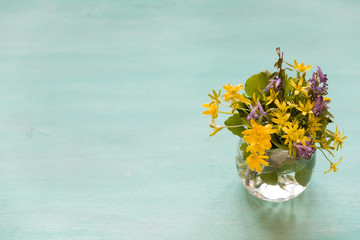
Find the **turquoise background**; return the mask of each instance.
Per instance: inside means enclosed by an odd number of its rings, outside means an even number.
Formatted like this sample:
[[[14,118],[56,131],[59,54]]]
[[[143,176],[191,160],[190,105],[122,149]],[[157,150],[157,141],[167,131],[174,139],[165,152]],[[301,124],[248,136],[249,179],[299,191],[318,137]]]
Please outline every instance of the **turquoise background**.
[[[360,239],[359,142],[359,81],[360,1],[284,1],[228,1],[182,0],[168,1],[154,0],[134,1],[35,1],[1,1],[0,20],[0,239],[62,239],[286,239]],[[290,63],[295,58],[307,64],[320,65],[329,78],[329,94],[333,101],[330,106],[336,122],[348,136],[345,146],[337,157],[344,156],[337,173],[322,174],[330,166],[320,153],[311,184],[304,194],[291,201],[275,204],[262,202],[249,195],[243,188],[235,170],[236,137],[226,130],[209,139],[209,116],[203,116],[201,104],[209,101],[207,94],[213,89],[218,89],[228,83],[234,84],[243,83],[250,76],[266,68],[271,69],[276,59],[275,49],[278,45],[285,53],[285,57]]]

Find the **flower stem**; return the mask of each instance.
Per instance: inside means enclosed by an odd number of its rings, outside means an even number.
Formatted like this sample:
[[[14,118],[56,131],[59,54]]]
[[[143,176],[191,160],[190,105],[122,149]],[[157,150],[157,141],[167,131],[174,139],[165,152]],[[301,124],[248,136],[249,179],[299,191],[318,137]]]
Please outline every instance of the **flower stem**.
[[[322,150],[321,148],[318,148],[329,162],[332,164],[332,162],[325,154]]]
[[[218,111],[218,113],[229,114],[237,114],[239,113],[234,113],[228,112]]]
[[[287,150],[289,149],[280,143],[272,136],[271,142],[277,147],[281,149]]]
[[[231,107],[227,105],[220,102],[218,103],[220,104],[229,108]]]
[[[229,128],[238,127],[245,126],[243,125],[236,125],[234,126],[224,126],[224,128]]]

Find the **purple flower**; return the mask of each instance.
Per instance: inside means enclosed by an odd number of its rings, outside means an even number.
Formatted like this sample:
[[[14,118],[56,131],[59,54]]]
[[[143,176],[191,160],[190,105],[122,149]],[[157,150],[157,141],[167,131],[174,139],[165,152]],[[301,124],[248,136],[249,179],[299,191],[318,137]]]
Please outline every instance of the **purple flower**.
[[[262,90],[265,92],[268,92],[269,91],[272,86],[273,88],[273,83],[270,79],[270,83],[265,87],[266,88]]]
[[[320,67],[318,65],[318,69],[316,73],[314,72],[310,81],[311,89],[313,92],[313,97],[315,101],[317,97],[319,95],[326,95],[327,93],[327,85],[328,87],[327,80],[327,75],[323,73]],[[323,84],[321,87],[320,84]]]
[[[320,67],[318,65],[317,73],[313,72],[311,80],[309,81],[310,83],[311,88],[312,92],[312,99],[315,103],[315,104],[312,110],[315,116],[319,116],[322,112],[324,107],[328,108],[328,106],[326,106],[326,102],[323,100],[323,96],[327,94],[327,85],[328,87],[327,80],[327,75],[323,73]]]
[[[257,107],[258,105],[258,109],[261,115],[263,115],[266,119],[267,112],[265,112],[261,104],[260,105],[260,101],[259,100]]]
[[[256,114],[256,110],[258,110],[258,105],[256,105],[253,109],[252,105],[250,105],[251,111],[248,115],[247,118],[248,122],[249,121],[254,118],[258,119],[259,117],[257,113]]]
[[[321,81],[319,82],[324,84],[324,86],[328,86],[327,82],[328,78],[327,80],[327,76],[325,73],[324,75],[320,67],[318,65],[318,69],[317,72],[319,76],[320,80]]]
[[[272,87],[275,88],[276,91],[280,89],[279,88],[283,87],[282,80],[281,76],[280,78],[276,79],[278,78],[270,79],[269,81],[271,82],[265,87],[266,88],[262,90],[265,92],[268,92]]]
[[[295,144],[293,144],[296,148],[298,153],[301,158],[310,159],[312,154],[314,153],[316,149],[314,149],[316,148],[309,146],[314,144],[315,143],[311,140],[312,141],[305,141],[305,146],[303,145],[299,142]]]
[[[311,83],[311,86],[314,91],[313,86],[317,85],[316,84],[316,76],[315,72],[313,72],[312,77],[311,81],[310,79]]]
[[[259,115],[260,114],[264,117],[266,118],[267,112],[265,112],[261,104],[260,105],[260,101],[258,101],[258,104],[254,107],[253,108],[250,104],[251,112],[248,114],[247,119],[249,121],[254,118],[257,119],[259,118]],[[257,113],[259,112],[259,114]]]
[[[326,101],[324,101],[322,96],[316,96],[316,102],[312,110],[314,114],[316,117],[320,115],[324,107],[326,107],[325,102]]]

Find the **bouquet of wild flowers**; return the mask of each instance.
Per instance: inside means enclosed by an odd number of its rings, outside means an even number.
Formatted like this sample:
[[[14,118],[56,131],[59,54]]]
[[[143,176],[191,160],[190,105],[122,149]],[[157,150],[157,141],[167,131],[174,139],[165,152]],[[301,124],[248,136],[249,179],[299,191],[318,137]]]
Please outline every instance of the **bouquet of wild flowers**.
[[[326,156],[324,150],[334,157],[333,151],[337,150],[342,147],[346,137],[337,128],[334,133],[327,128],[328,124],[333,122],[333,116],[329,111],[330,98],[326,97],[328,88],[327,75],[323,73],[320,67],[306,81],[306,72],[310,70],[312,66],[305,66],[304,63],[299,64],[294,59],[294,65],[284,62],[289,66],[283,69],[283,54],[277,47],[278,60],[275,64],[277,70],[272,73],[266,70],[249,78],[245,83],[245,87],[241,84],[234,86],[230,84],[222,87],[227,91],[222,95],[220,89],[217,93],[214,89],[213,94],[209,94],[211,102],[202,106],[209,109],[202,113],[213,117],[210,126],[213,130],[210,135],[211,137],[224,128],[241,137],[246,142],[242,146],[247,165],[253,171],[262,172],[262,165],[269,166],[266,150],[277,148],[288,150],[289,157],[310,159],[316,150],[320,150],[330,163],[330,169],[325,172],[337,171],[337,166],[342,159],[335,163]],[[225,122],[225,127],[214,124],[219,113],[232,115]],[[219,105],[227,107],[229,111],[219,111]],[[288,76],[288,71],[295,73]],[[246,93],[239,93],[244,89]]]

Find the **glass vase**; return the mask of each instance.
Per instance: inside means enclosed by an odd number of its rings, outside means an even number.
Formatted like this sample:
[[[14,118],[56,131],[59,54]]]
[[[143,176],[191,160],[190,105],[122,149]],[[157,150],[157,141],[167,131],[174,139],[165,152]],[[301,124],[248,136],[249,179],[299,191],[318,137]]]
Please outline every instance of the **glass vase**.
[[[269,161],[269,166],[262,166],[262,172],[258,173],[255,171],[251,171],[243,158],[244,154],[240,147],[243,142],[242,138],[239,142],[236,158],[236,162],[238,173],[243,184],[249,193],[262,200],[273,202],[280,202],[289,200],[298,196],[306,189],[309,184],[316,161],[316,153],[312,154],[311,159],[288,157],[289,153],[288,150],[278,149],[271,149],[266,151],[267,156],[269,156],[268,163]]]

